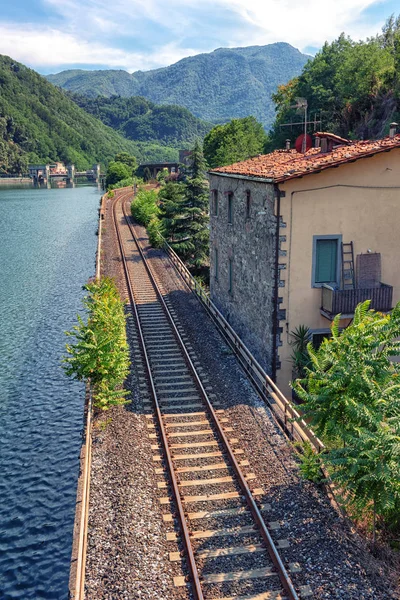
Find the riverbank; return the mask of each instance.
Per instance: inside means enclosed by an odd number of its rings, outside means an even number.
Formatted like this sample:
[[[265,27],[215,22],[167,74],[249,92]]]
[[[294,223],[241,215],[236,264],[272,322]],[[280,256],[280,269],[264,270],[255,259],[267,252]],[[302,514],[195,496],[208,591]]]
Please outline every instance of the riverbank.
[[[32,179],[28,177],[0,177],[0,186],[26,185],[31,184],[33,185]]]

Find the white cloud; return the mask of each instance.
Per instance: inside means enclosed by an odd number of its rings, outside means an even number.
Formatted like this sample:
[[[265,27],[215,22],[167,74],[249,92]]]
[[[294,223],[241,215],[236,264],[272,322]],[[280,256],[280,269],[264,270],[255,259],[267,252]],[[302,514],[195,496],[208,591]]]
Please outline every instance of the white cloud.
[[[188,55],[198,53],[198,51],[188,48],[179,48],[173,43],[164,45],[153,53],[133,52],[126,52],[118,48],[96,42],[90,42],[74,35],[50,28],[44,29],[31,26],[21,27],[0,25],[0,53],[8,55],[25,64],[35,67],[49,68],[67,65],[90,64],[94,67],[104,65],[114,68],[123,68],[130,71],[151,69],[166,64],[171,64]]]
[[[106,66],[130,70],[147,69],[168,65],[186,56],[212,50],[216,47],[256,45],[285,41],[302,50],[308,46],[320,47],[326,40],[331,41],[344,31],[356,40],[377,33],[384,21],[371,23],[362,18],[363,11],[375,4],[385,4],[379,0],[273,0],[183,0],[170,0],[166,3],[159,0],[60,0],[42,0],[48,10],[49,21],[40,26],[21,23],[6,24],[0,22],[0,51],[36,68],[45,69],[67,65],[81,65]]]
[[[257,0],[250,2],[243,0],[217,0],[238,13],[245,22],[257,29],[256,38],[258,43],[262,40],[268,39],[268,43],[279,41],[285,41],[301,49],[310,46],[321,46],[326,40],[331,41],[339,36],[343,31],[355,39],[362,39],[377,33],[383,23],[384,19],[379,23],[367,23],[361,18],[362,12],[373,5],[378,4],[380,0],[299,0],[295,2],[288,0],[268,0],[264,2]]]
[[[198,36],[207,35],[207,29],[211,24],[215,25],[215,17],[221,9],[231,16],[229,25],[221,21],[221,38],[219,46],[228,46],[227,32],[229,32],[230,45],[261,43],[271,43],[277,41],[286,41],[301,49],[309,45],[320,46],[327,40],[334,40],[343,30],[356,40],[377,33],[384,21],[371,23],[364,22],[361,15],[363,11],[376,4],[384,4],[384,0],[291,0],[200,0],[170,0],[166,3],[159,0],[115,0],[112,5],[106,0],[67,0],[61,3],[57,0],[45,0],[55,11],[60,11],[67,20],[72,18],[76,26],[92,16],[93,31],[97,30],[96,19],[103,24],[109,23],[109,28],[125,36],[130,31],[132,35],[146,33],[151,37],[151,23],[156,23],[177,36]]]

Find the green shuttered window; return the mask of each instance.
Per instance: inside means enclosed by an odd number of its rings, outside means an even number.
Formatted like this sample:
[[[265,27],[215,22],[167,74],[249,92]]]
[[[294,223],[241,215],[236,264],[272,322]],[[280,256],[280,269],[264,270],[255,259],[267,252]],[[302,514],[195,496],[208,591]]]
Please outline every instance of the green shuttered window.
[[[317,240],[316,249],[316,275],[315,279],[316,283],[327,283],[336,281],[337,269],[337,240],[324,240]]]
[[[337,285],[339,284],[339,265],[338,261],[339,255],[339,244],[341,240],[341,236],[314,236],[313,243],[313,268],[312,285],[318,287],[322,284]]]

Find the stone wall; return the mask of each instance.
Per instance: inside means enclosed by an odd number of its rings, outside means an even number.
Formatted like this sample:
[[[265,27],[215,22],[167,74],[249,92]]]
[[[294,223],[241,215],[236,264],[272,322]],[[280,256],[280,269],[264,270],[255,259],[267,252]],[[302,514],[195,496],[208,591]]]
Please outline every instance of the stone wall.
[[[210,175],[210,257],[211,261],[210,280],[211,299],[222,313],[268,373],[272,374],[273,344],[273,319],[276,240],[276,218],[274,214],[274,185],[230,177]],[[232,223],[228,222],[228,195],[232,193]],[[232,261],[232,292],[229,291],[229,261]],[[214,204],[216,191],[218,195],[218,214],[214,215],[215,209]],[[216,273],[216,260],[215,249],[218,253],[218,273]],[[250,200],[249,217],[247,213],[248,196]]]

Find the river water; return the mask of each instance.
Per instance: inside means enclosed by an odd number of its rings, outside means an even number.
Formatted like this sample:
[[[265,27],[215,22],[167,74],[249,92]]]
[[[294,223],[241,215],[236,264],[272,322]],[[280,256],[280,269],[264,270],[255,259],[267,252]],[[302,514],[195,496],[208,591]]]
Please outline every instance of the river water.
[[[95,270],[97,215],[100,193],[97,188],[88,186],[68,189],[0,189],[0,527],[0,600],[15,598],[22,600],[67,599],[68,583],[84,400],[83,384],[70,380],[64,375],[61,364],[66,338],[64,331],[72,328],[76,321],[76,313],[81,310],[82,287]]]

